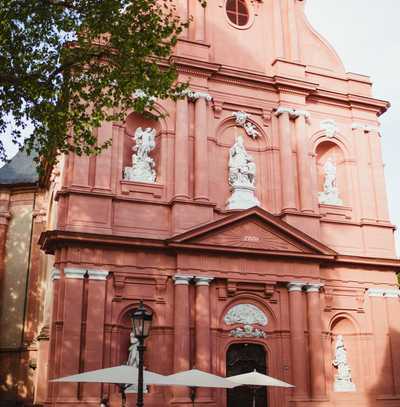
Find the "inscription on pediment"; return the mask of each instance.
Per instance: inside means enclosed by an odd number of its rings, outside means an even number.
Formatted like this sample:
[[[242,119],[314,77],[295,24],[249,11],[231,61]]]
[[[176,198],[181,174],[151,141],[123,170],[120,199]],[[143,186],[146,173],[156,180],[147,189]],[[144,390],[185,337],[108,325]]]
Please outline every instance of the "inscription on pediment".
[[[304,252],[306,251],[287,240],[282,236],[254,222],[248,222],[243,224],[229,227],[224,230],[220,230],[209,235],[193,240],[197,243],[201,244],[231,247],[247,248],[263,250],[278,251]]]

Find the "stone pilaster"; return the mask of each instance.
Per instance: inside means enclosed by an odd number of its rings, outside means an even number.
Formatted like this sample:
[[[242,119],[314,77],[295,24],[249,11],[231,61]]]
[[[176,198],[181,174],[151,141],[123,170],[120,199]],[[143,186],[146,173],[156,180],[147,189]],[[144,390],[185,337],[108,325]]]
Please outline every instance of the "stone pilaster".
[[[303,324],[304,318],[304,307],[302,290],[307,284],[303,282],[289,282],[287,286],[289,293],[290,332],[291,340],[291,360],[293,383],[295,386],[293,393],[295,400],[307,399],[307,383],[306,379],[307,375],[306,368],[306,343]]]
[[[190,369],[190,315],[189,292],[189,284],[193,277],[184,275],[175,275],[174,278],[175,287],[174,292],[174,355],[174,372],[184,371]],[[173,405],[190,405],[189,390],[187,387],[174,387],[174,398],[172,402]]]
[[[293,115],[295,123],[297,146],[298,176],[298,180],[300,196],[300,208],[302,212],[311,213],[313,212],[313,198],[312,183],[310,165],[311,163],[308,151],[307,121],[309,117],[309,113],[305,111],[296,110]]]
[[[282,210],[296,210],[296,200],[294,176],[293,159],[290,126],[290,115],[294,113],[292,108],[279,107],[275,113],[278,118],[279,124],[280,154],[280,159],[281,179],[285,181],[282,184]]]
[[[211,353],[210,355],[211,345],[210,318],[210,284],[213,279],[212,277],[195,277],[196,291],[196,302],[195,306],[196,312],[196,335],[195,339],[196,349],[195,365],[197,369],[208,372],[211,372]],[[211,400],[211,390],[208,388],[199,388],[197,392],[197,400],[199,403],[206,402]]]
[[[174,167],[175,198],[188,199],[189,197],[189,118],[188,101],[186,97],[176,101],[176,115],[175,138],[175,157],[174,161],[175,169]]]
[[[325,376],[323,350],[322,333],[322,329],[320,295],[320,290],[323,284],[319,283],[310,283],[305,286],[307,295],[308,311],[309,339],[310,358],[311,380],[311,394],[313,399],[320,399],[324,398],[326,393],[325,384]]]

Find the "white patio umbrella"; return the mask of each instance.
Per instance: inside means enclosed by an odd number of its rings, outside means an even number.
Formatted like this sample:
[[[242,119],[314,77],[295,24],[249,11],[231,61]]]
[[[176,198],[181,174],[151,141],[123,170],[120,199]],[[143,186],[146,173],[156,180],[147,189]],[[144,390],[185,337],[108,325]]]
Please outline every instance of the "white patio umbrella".
[[[237,384],[225,378],[196,369],[191,370],[179,372],[168,376],[163,377],[163,384],[173,386],[186,386],[191,388],[191,398],[193,405],[195,398],[195,388],[198,387],[221,388],[231,388],[239,386],[241,384]],[[128,393],[135,392],[134,388],[131,390],[128,388],[126,392]]]
[[[234,376],[228,377],[228,379],[240,385],[246,385],[252,389],[253,397],[253,407],[255,407],[256,399],[255,397],[257,389],[263,386],[270,386],[290,388],[295,386],[269,376],[259,373],[255,370],[252,372]]]
[[[225,378],[209,373],[195,369],[191,369],[193,370],[184,371],[173,374],[165,377],[164,382],[172,386],[204,387],[215,388],[232,388],[240,385]]]
[[[96,370],[51,380],[54,382],[71,382],[94,383],[110,383],[119,385],[121,396],[121,402],[122,406],[126,406],[126,390],[129,385],[137,384],[138,380],[138,368],[130,365],[122,365],[114,367]],[[162,385],[165,378],[165,376],[159,374],[144,370],[143,375],[143,385],[151,385],[155,384]]]
[[[119,366],[91,371],[69,376],[51,380],[54,382],[76,382],[99,383],[128,384],[136,384],[138,380],[138,370],[136,367],[125,365],[121,365]],[[166,376],[144,370],[143,377],[144,384],[162,384]]]

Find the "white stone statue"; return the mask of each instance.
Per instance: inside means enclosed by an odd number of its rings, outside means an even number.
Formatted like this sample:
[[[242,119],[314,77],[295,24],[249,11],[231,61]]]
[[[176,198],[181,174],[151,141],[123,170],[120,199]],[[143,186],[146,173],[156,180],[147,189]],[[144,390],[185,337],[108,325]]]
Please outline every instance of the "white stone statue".
[[[128,359],[126,364],[129,366],[139,367],[139,354],[138,350],[139,340],[135,337],[134,332],[130,332],[130,343],[129,350],[128,348],[129,354]]]
[[[259,202],[254,195],[255,187],[256,166],[251,155],[247,153],[243,141],[243,137],[239,135],[236,138],[235,144],[231,147],[229,157],[229,183],[232,188],[232,195],[227,203],[227,209],[245,209],[259,205]]]
[[[334,390],[336,392],[352,392],[356,391],[356,387],[352,380],[351,369],[348,363],[347,356],[347,352],[344,345],[344,340],[342,335],[338,335],[336,340],[335,351],[335,358],[332,362],[333,366],[337,368],[337,374],[335,375]]]
[[[139,341],[135,336],[133,330],[130,334],[130,345],[128,350],[129,352],[128,361],[127,359],[126,365],[131,366],[138,368],[139,366],[139,350],[138,352]],[[137,386],[135,383],[128,387],[130,392],[137,393]],[[147,386],[145,384],[143,389],[144,393],[148,392]]]
[[[319,201],[321,204],[338,205],[343,205],[343,201],[339,198],[339,191],[337,185],[337,171],[336,164],[330,156],[325,163],[323,169],[324,167],[324,186],[323,184],[324,191],[319,193]]]
[[[155,141],[156,131],[154,128],[146,128],[144,131],[140,126],[135,132],[134,138],[135,142],[135,146],[133,148],[134,153],[132,155],[132,167],[125,167],[124,172],[124,179],[131,181],[154,183],[156,179],[155,162],[148,154],[154,149],[156,145]]]

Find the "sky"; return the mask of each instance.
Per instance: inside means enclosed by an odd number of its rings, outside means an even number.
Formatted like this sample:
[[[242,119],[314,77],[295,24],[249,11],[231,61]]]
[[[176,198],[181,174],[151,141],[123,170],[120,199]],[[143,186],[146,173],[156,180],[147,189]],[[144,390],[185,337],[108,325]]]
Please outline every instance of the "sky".
[[[391,104],[391,108],[380,118],[381,127],[383,155],[391,221],[400,226],[400,89],[400,25],[399,21],[400,11],[400,0],[307,0],[306,11],[309,20],[312,25],[334,48],[342,60],[347,71],[367,75],[371,77],[373,84],[373,95],[379,99],[388,100]],[[400,235],[397,230],[396,235],[398,256],[400,253]]]

